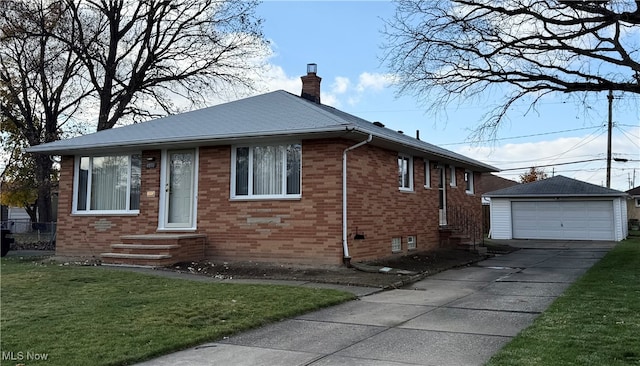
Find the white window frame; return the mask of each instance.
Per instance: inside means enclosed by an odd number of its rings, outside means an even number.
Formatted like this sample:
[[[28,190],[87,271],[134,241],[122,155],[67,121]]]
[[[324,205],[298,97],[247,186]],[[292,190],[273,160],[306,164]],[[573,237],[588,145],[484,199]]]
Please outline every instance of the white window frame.
[[[113,215],[132,215],[139,214],[139,209],[130,209],[131,201],[131,169],[132,155],[141,155],[141,175],[142,173],[142,154],[139,152],[131,152],[133,153],[111,154],[87,155],[76,155],[74,161],[73,197],[72,202],[72,215],[102,215],[106,214]],[[127,186],[126,199],[126,208],[123,210],[92,210],[90,202],[91,202],[92,171],[94,158],[108,157],[109,156],[128,156]],[[82,158],[89,158],[89,169],[87,178],[86,209],[80,210],[78,209],[79,177],[80,166]],[[140,191],[140,198],[142,196]],[[139,204],[141,204],[140,199],[139,200]]]
[[[302,143],[299,141],[287,141],[287,142],[267,144],[253,144],[233,145],[232,148],[230,190],[230,196],[232,200],[252,200],[295,199],[300,199],[302,195]],[[253,148],[263,146],[282,146],[286,147],[295,144],[300,145],[300,176],[299,180],[300,184],[300,193],[294,194],[287,194],[287,181],[286,177],[287,171],[287,152],[285,148],[283,151],[282,186],[282,194],[273,194],[267,195],[253,194]],[[249,187],[247,195],[236,195],[236,162],[237,148],[249,148],[248,167],[249,180],[248,181]]]
[[[402,238],[400,237],[393,237],[391,241],[391,249],[392,253],[397,253],[402,252]]]
[[[635,207],[640,207],[640,197],[637,197],[634,199],[635,203]]]
[[[450,186],[452,187],[456,187],[457,185],[456,171],[456,167],[453,165],[451,165],[450,168]]]
[[[417,248],[417,243],[416,236],[412,235],[408,236],[407,237],[407,250],[416,250]]]
[[[405,171],[400,172],[400,165],[398,165],[399,173],[404,177],[405,174],[408,174],[408,186],[406,187],[402,185],[401,186],[399,181],[399,190],[404,191],[413,191],[413,157],[405,154],[398,154],[398,161],[402,159],[407,161],[407,168],[408,172],[403,172]]]
[[[467,169],[466,171],[465,169],[465,192],[468,194],[474,194],[474,175],[473,171]]]
[[[424,184],[424,188],[431,188],[431,173],[430,162],[427,160],[426,159],[424,163],[425,179]]]

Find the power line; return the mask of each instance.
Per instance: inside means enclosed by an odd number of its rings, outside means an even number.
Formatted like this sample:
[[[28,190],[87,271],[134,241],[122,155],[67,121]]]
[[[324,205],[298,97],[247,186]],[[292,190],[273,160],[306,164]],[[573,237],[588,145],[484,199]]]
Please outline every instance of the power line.
[[[614,126],[620,131],[621,131],[624,136],[635,146],[640,148],[640,144],[639,146],[638,143],[632,140],[629,136],[631,134],[629,134],[624,130],[623,129],[618,127],[619,126]],[[635,136],[634,136],[632,137],[637,137]]]
[[[566,165],[582,163],[589,162],[606,160],[602,158],[597,158],[595,159],[588,159],[579,161],[569,162],[550,164],[540,165],[536,165],[535,168],[548,167]],[[529,169],[532,167],[530,166],[526,166],[528,167],[511,168],[507,169],[501,169],[501,172],[506,171],[518,170]]]
[[[556,169],[555,172],[556,175],[564,173],[577,173],[581,172],[590,173],[600,173],[604,171],[604,167],[605,166],[601,165],[597,168],[583,169]],[[498,175],[509,176],[518,176],[522,175],[522,172],[507,172],[503,173],[501,170]],[[630,168],[616,167],[612,167],[612,171],[618,171],[623,172],[627,170],[631,171],[634,169]],[[612,176],[617,177],[624,176],[624,173],[617,174],[612,174]],[[593,176],[588,179],[583,179],[588,182]],[[544,173],[550,173],[549,171]]]
[[[541,158],[537,158],[526,160],[507,160],[509,161],[503,160],[482,160],[485,162],[491,164],[507,164],[524,163],[535,162],[550,159],[557,155]],[[599,153],[597,154],[590,154],[576,155],[572,155],[571,158],[595,157],[603,156],[604,158],[605,153]],[[615,154],[618,155],[633,155],[631,154]]]
[[[572,129],[557,131],[548,132],[535,134],[508,137],[477,141],[477,143],[491,142],[496,141],[500,141],[514,139],[518,139],[532,137],[563,133],[591,129],[596,129],[604,127],[602,126],[597,126],[593,127],[587,127]],[[459,142],[451,143],[439,144],[440,146],[461,145],[470,143],[467,141],[463,142]]]
[[[591,142],[597,138],[603,135],[606,131],[607,130],[603,130],[600,134],[596,135],[593,134],[595,133],[592,133],[570,148],[564,152],[557,155],[555,157],[552,161],[556,160],[562,156],[583,146]],[[590,140],[586,141],[590,136],[593,136]]]

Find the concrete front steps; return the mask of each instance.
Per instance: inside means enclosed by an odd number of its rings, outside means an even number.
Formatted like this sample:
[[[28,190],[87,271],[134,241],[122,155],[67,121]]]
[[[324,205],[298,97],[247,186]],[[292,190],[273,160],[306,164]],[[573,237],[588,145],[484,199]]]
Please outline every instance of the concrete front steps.
[[[475,243],[471,236],[463,233],[455,227],[440,227],[439,231],[440,239],[440,247],[456,248],[477,253],[482,255],[487,253],[487,248],[480,245],[482,243],[476,239]]]
[[[102,262],[105,265],[140,266],[145,267],[159,267],[171,265],[179,262],[200,260],[204,258],[206,239],[206,235],[200,234],[189,234],[157,233],[159,234],[135,235],[120,236],[121,243],[116,243],[111,245],[111,252],[101,254]]]

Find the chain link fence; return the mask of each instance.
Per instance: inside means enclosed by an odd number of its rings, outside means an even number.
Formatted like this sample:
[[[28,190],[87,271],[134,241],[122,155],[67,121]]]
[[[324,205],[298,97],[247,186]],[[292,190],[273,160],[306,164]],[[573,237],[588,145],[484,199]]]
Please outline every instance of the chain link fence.
[[[0,223],[3,233],[3,239],[6,237],[13,240],[10,244],[9,250],[55,250],[56,230],[57,227],[56,222],[33,222],[27,219],[15,219],[13,220],[7,220]]]

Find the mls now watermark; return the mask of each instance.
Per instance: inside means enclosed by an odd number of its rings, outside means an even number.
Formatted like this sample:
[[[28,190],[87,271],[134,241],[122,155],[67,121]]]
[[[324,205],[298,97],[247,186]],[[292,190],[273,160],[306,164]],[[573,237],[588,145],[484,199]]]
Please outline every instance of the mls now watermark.
[[[2,351],[1,355],[2,361],[46,361],[49,357],[49,353],[39,353],[31,351],[22,352],[22,351],[17,352],[9,351],[8,352]]]

